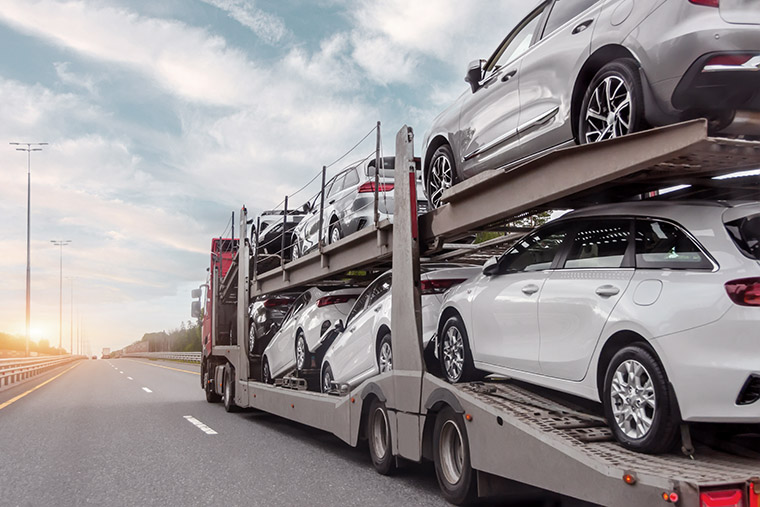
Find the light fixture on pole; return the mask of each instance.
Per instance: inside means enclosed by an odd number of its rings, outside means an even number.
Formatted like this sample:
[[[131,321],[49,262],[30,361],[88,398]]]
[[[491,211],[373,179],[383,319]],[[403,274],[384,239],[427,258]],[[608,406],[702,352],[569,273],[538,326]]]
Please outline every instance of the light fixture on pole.
[[[62,251],[63,247],[71,243],[71,240],[49,240],[54,245],[60,247],[60,260],[59,283],[59,346],[58,344],[59,354],[62,347],[62,278]]]
[[[26,145],[26,148],[16,148],[17,151],[25,151],[28,155],[28,178],[27,213],[27,254],[26,277],[26,357],[30,354],[29,348],[30,340],[30,251],[30,223],[31,167],[30,163],[32,151],[42,151],[42,148],[33,148],[33,146],[43,146],[49,143],[33,143],[11,142],[11,145],[19,146]]]

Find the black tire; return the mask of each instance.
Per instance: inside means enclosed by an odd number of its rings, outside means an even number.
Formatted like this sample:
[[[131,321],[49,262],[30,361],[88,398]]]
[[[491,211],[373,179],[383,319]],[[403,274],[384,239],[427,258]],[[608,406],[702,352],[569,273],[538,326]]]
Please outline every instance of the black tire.
[[[274,383],[273,379],[272,379],[270,370],[268,360],[265,355],[262,362],[262,382],[270,385]]]
[[[629,58],[623,58],[608,63],[599,70],[587,87],[578,116],[578,144],[588,144],[636,132],[647,128],[644,116],[644,103],[643,88],[638,67],[635,61]],[[611,90],[612,108],[608,107],[606,90]],[[629,96],[628,106],[624,107],[624,90]],[[622,83],[626,90],[618,86]],[[592,113],[599,117],[589,117]],[[601,100],[603,94],[605,99]]]
[[[296,335],[295,344],[296,370],[299,375],[299,377],[306,368],[309,356],[308,346],[305,340],[305,337],[302,330],[299,329]],[[299,344],[302,348],[299,356]]]
[[[463,382],[481,379],[484,373],[474,367],[468,336],[464,325],[458,316],[451,316],[444,324],[438,339],[438,355],[441,371],[445,379],[451,383]]]
[[[234,377],[233,370],[228,366],[225,367],[224,380],[224,390],[223,399],[224,407],[227,412],[236,412],[238,408],[234,401],[235,395],[235,389],[233,377]]]
[[[456,413],[451,407],[447,406],[439,412],[436,418],[434,430],[433,455],[436,474],[439,486],[446,500],[454,505],[467,505],[477,500],[477,483],[475,474],[471,466],[469,444],[467,433],[462,415]]]
[[[323,368],[320,377],[320,388],[322,393],[328,393],[332,391],[330,382],[334,379],[330,365],[327,363]]]
[[[221,401],[221,396],[217,394],[214,390],[214,379],[209,376],[208,372],[204,372],[204,377],[206,401],[209,403],[217,403]]]
[[[437,148],[430,159],[430,163],[426,173],[427,174],[425,191],[431,208],[438,208],[441,204],[440,198],[443,190],[456,184],[458,180],[456,169],[456,165],[451,147],[447,143]]]
[[[249,318],[250,323],[248,339],[248,354],[250,358],[252,355],[253,357],[256,343],[255,328],[254,322]]]
[[[295,238],[293,242],[292,248],[291,251],[291,260],[296,260],[301,257],[302,248],[300,244],[299,238]]]
[[[331,223],[328,232],[328,244],[332,244],[338,241],[343,237],[341,229],[339,224],[336,220],[336,222]]]
[[[382,475],[390,475],[396,470],[396,461],[392,453],[391,428],[387,410],[385,404],[375,397],[370,404],[367,421],[367,432],[368,445],[371,458],[376,471]]]
[[[376,351],[376,358],[380,374],[388,371],[392,371],[393,367],[393,357],[391,336],[391,332],[385,332],[382,336],[378,343]]]
[[[664,369],[651,351],[640,345],[631,345],[623,348],[614,355],[607,368],[604,384],[603,405],[606,418],[615,437],[625,447],[635,451],[653,454],[666,452],[672,449],[676,443],[680,421],[674,396],[671,392]],[[636,382],[629,372],[634,372]],[[635,418],[631,411],[637,412]],[[627,371],[626,366],[633,368]],[[613,379],[616,385],[613,390]],[[653,396],[647,395],[651,391]],[[643,420],[641,424],[637,419]]]

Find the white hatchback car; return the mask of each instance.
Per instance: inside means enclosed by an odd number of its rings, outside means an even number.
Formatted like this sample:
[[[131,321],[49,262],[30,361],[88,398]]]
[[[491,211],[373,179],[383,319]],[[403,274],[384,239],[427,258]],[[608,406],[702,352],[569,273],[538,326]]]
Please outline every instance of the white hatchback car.
[[[480,275],[451,289],[442,307],[438,327],[439,357],[445,377],[452,382],[472,379],[487,371],[601,402],[616,438],[627,448],[651,453],[667,451],[674,444],[680,422],[760,422],[760,203],[692,202],[639,202],[599,206],[569,214],[536,230],[492,263],[487,263]]]
[[[294,369],[300,372],[307,368],[318,367],[320,363],[315,360],[315,353],[322,344],[323,336],[335,322],[346,317],[358,295],[362,292],[362,288],[349,288],[326,292],[314,286],[298,296],[283,319],[280,327],[264,351],[262,359],[262,380],[268,383]]]
[[[332,343],[324,356],[321,369],[321,392],[333,391],[333,382],[353,387],[370,377],[392,369],[391,320],[391,288],[392,276],[389,270],[374,280],[356,300],[344,324],[340,322],[330,330]],[[435,332],[436,318],[445,293],[452,287],[480,273],[481,267],[462,264],[427,264],[421,266],[422,349],[427,348]]]

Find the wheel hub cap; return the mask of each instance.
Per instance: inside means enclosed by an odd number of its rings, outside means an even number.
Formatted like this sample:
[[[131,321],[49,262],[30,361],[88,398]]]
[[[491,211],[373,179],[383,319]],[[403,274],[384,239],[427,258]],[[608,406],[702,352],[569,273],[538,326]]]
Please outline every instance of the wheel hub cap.
[[[635,360],[627,360],[620,364],[614,373],[610,392],[614,422],[623,433],[630,438],[640,439],[646,436],[651,429],[657,408],[654,386],[650,374],[642,364]]]

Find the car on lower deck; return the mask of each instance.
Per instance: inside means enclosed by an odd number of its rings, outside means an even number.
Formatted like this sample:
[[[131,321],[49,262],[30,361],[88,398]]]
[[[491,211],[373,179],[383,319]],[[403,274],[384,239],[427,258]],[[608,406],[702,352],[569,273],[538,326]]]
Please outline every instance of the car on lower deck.
[[[391,295],[392,273],[388,271],[376,278],[358,297],[345,320],[338,323],[327,332],[331,335],[327,338],[332,341],[321,363],[321,392],[331,392],[333,384],[355,386],[372,376],[392,369],[393,360],[391,338]],[[480,267],[471,265],[435,263],[421,265],[420,281],[422,324],[422,349],[427,350],[435,332],[436,317],[446,291],[480,272]]]
[[[307,369],[318,368],[321,363],[321,355],[324,354],[323,339],[332,325],[340,319],[345,319],[358,295],[362,292],[362,288],[351,288],[332,290],[314,287],[307,290],[296,299],[283,319],[281,325],[263,352],[262,365],[262,381],[269,383],[295,369],[300,375]]]
[[[249,306],[249,316],[250,322],[248,342],[248,352],[251,357],[260,357],[274,335],[277,331],[290,308],[300,293],[289,292],[289,293],[263,295],[256,298]]]
[[[760,135],[760,11],[755,0],[548,0],[529,2],[535,8],[513,28],[488,60],[474,60],[468,67],[466,78],[471,87],[434,120],[423,141],[423,175],[425,190],[432,207],[440,206],[443,192],[451,186],[487,169],[510,168],[559,147],[602,141],[647,128],[700,117],[709,119],[712,132]]]
[[[672,448],[680,422],[760,423],[760,202],[651,202],[644,201],[594,207],[570,213],[536,230],[485,267],[481,274],[451,289],[443,303],[438,323],[438,353],[446,380],[457,383],[493,373],[601,402],[615,437],[626,447],[645,452],[661,452]]]

